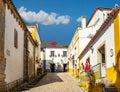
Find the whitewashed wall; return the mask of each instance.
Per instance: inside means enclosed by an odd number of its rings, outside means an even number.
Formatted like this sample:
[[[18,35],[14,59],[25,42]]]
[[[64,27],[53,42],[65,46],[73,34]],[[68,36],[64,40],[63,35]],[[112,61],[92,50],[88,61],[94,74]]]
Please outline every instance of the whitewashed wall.
[[[95,30],[95,31],[99,29],[97,28],[100,28],[101,24],[104,22],[107,17],[107,14],[110,13],[110,10],[106,10],[100,11],[102,10],[97,10],[91,20],[88,26],[88,27],[94,25],[96,26],[94,26]],[[99,22],[98,20],[99,18]],[[97,23],[97,21],[98,21],[98,22]],[[95,25],[95,23],[96,23],[96,24]]]
[[[10,9],[9,11],[7,7],[6,9],[5,24],[5,50],[4,52],[6,60],[6,70],[5,68],[6,80],[5,78],[6,83],[7,83],[11,82],[20,78],[23,78],[23,57],[24,53],[23,55],[24,37],[24,32],[22,28],[20,26],[16,20],[13,16],[13,14],[11,14]],[[14,46],[14,29],[16,29],[18,33],[18,47],[17,50]]]
[[[67,63],[67,57],[62,57],[63,53],[63,51],[67,51],[67,48],[46,48],[45,51],[45,55],[46,65],[46,69],[50,69],[50,63],[55,63],[56,65],[57,66],[58,62],[62,67],[63,65],[63,63]],[[54,51],[56,56],[57,57],[50,57],[51,53],[49,52]],[[60,57],[58,57],[58,54],[60,54]],[[57,67],[56,67],[56,68],[57,68]]]
[[[110,11],[109,10],[105,10],[101,11],[102,10],[97,10],[94,15],[90,21],[88,26],[86,26],[88,27],[79,31],[80,36],[79,34],[80,40],[80,52],[82,52],[88,43],[88,42],[92,39],[88,37],[91,35],[94,36],[96,32],[100,27],[107,17],[107,15]]]
[[[80,46],[80,54],[82,52],[88,43],[91,39],[91,38],[86,37],[90,35],[88,34],[94,34],[96,33],[92,32],[93,28],[91,26],[90,28],[86,28],[81,30],[79,30],[79,34]]]
[[[79,38],[75,43],[73,47],[72,48],[71,53],[70,51],[71,57],[74,56],[74,64],[77,65],[77,69],[78,67],[77,61],[79,54],[78,52],[79,48],[78,46],[79,42]],[[69,68],[73,68],[73,61],[70,61],[69,64]]]
[[[101,44],[105,43],[105,50],[106,56],[105,54],[106,58],[106,67],[109,68],[107,67],[112,67],[114,62],[114,54],[113,57],[110,57],[110,49],[113,49],[113,53],[114,51],[114,29],[113,20],[111,20],[111,21],[104,30],[106,30],[106,31],[97,41],[93,46],[94,50],[93,54],[92,52],[91,54],[91,50],[90,50],[82,57],[81,62],[85,63],[86,59],[90,56],[90,64],[93,66],[97,64],[98,64],[97,57],[97,50],[100,46]]]

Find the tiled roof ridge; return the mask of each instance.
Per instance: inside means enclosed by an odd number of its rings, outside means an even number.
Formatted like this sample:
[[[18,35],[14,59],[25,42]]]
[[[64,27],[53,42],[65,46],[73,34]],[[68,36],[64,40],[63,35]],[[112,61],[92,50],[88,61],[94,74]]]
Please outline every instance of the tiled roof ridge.
[[[25,24],[23,20],[17,10],[15,6],[12,1],[13,0],[5,0],[7,7],[8,5],[8,10],[9,8],[11,12],[18,23],[25,32],[27,32],[27,36],[30,38],[34,45],[35,43],[35,42],[32,38],[32,37]]]
[[[92,14],[89,20],[88,21],[86,26],[88,26],[88,25],[90,22],[92,18],[96,12],[98,10],[102,10],[100,11],[107,10],[112,10],[112,8],[107,8],[101,7],[97,7]]]
[[[88,44],[79,56],[78,58],[82,58],[87,51],[88,49],[89,51],[89,48],[93,45],[95,41],[98,37],[98,36],[102,34],[99,34],[104,31],[105,30],[103,30],[106,26],[116,13],[120,10],[120,6],[115,6],[115,9],[114,7],[110,13],[109,13],[107,18],[98,30],[96,34],[94,36],[90,41]]]

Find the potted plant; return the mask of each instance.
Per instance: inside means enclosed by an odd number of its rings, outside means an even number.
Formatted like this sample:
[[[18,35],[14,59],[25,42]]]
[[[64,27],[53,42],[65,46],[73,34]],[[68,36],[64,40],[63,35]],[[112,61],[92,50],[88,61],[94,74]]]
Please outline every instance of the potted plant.
[[[94,71],[93,71],[89,62],[90,61],[86,61],[85,65],[82,64],[82,66],[87,75],[85,76],[87,76],[87,80],[91,83],[95,83]]]

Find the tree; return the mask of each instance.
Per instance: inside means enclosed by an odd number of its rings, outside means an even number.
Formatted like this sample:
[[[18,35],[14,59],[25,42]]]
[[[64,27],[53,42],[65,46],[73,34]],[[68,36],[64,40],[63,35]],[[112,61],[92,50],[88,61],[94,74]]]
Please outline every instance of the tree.
[[[57,43],[55,40],[53,40],[48,43],[49,47],[56,47]]]

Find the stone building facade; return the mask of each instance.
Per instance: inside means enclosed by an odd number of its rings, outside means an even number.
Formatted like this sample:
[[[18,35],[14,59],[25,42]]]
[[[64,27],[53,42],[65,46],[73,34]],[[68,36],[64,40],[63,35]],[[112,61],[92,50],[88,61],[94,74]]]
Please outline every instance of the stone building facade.
[[[4,41],[5,27],[5,1],[4,0],[0,0],[0,91],[4,89],[5,85],[5,80],[4,82],[5,78],[5,66],[6,64],[4,54]]]
[[[16,84],[19,80],[23,82],[31,76],[31,72],[32,72],[32,75],[35,76],[35,49],[36,45],[34,40],[28,30],[22,19],[17,11],[17,10],[14,5],[12,1],[13,0],[0,0],[0,92],[5,92],[5,90],[7,90],[11,89],[17,85],[19,84]],[[29,59],[29,56],[31,52],[32,54],[32,61],[30,61]],[[32,65],[33,66],[32,70],[30,70],[32,69],[27,67],[29,66],[28,64]],[[30,49],[31,47],[32,49],[32,50]],[[29,61],[31,62],[29,64]],[[29,73],[30,71],[30,75]],[[29,45],[30,44],[32,45]]]

